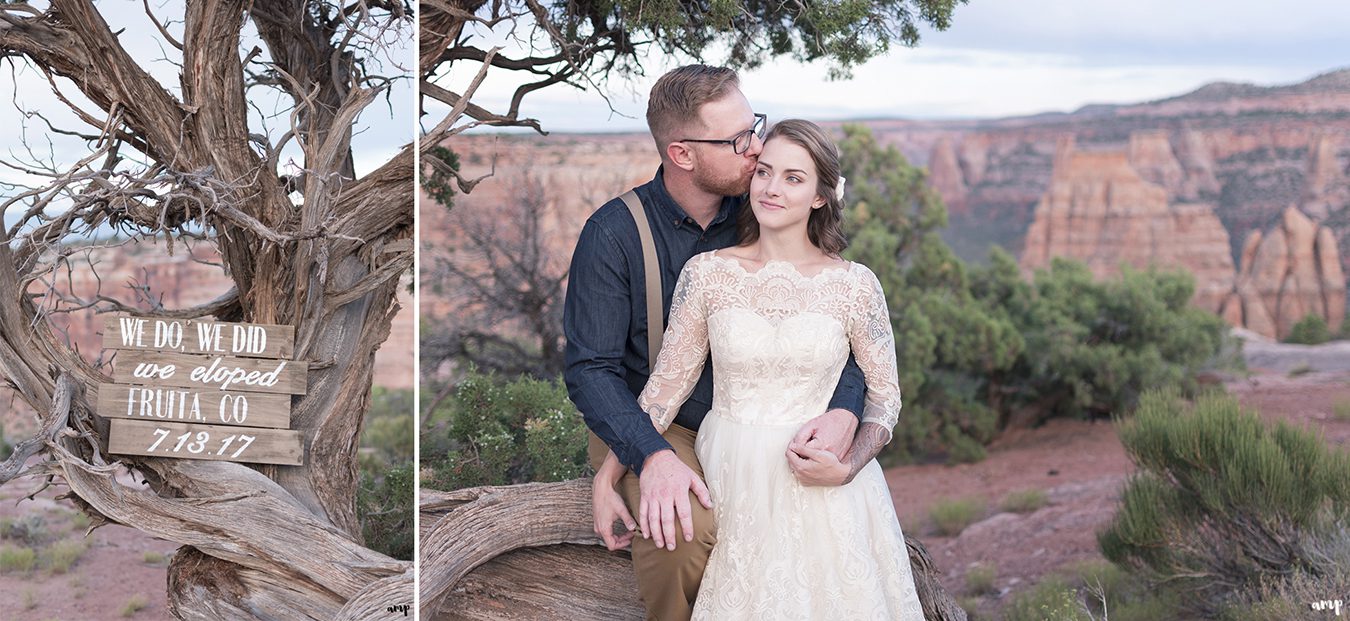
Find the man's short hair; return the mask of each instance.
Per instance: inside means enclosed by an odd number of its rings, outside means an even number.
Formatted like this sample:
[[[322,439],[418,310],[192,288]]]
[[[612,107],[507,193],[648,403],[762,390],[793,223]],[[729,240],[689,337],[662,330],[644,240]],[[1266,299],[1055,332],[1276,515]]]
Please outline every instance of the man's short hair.
[[[722,97],[740,85],[736,71],[729,68],[695,64],[677,68],[663,75],[651,89],[647,111],[647,122],[660,154],[664,158],[666,146],[687,136],[676,136],[682,132],[697,132],[703,128],[698,109],[704,104]]]

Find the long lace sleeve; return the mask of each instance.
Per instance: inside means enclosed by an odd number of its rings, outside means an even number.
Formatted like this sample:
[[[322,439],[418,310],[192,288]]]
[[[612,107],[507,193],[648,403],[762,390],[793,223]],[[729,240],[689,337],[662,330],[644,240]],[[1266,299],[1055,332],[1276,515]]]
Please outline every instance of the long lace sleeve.
[[[894,336],[885,297],[880,283],[871,271],[863,268],[863,273],[854,293],[848,332],[851,348],[865,379],[867,388],[862,423],[872,422],[883,426],[889,433],[897,423],[901,402]]]
[[[701,271],[698,259],[691,259],[680,273],[673,295],[668,326],[663,336],[662,346],[651,374],[638,400],[639,407],[650,415],[655,427],[663,433],[674,419],[684,401],[688,398],[702,372],[709,350],[706,310],[699,284]]]

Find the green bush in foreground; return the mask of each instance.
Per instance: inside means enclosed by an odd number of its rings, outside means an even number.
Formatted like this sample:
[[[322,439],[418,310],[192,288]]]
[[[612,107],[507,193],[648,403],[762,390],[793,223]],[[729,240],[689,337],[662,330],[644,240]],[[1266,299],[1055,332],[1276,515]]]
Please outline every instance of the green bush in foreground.
[[[1240,603],[1247,606],[1259,603],[1260,593],[1277,593],[1295,578],[1334,587],[1337,568],[1350,566],[1350,484],[1350,460],[1346,453],[1329,448],[1315,434],[1280,423],[1270,427],[1227,395],[1204,394],[1188,409],[1173,391],[1147,393],[1133,418],[1120,422],[1120,439],[1139,470],[1123,492],[1120,508],[1112,523],[1097,536],[1105,557],[1153,583],[1165,583],[1183,594],[1192,611],[1212,618]]]
[[[422,431],[423,486],[446,490],[477,486],[565,480],[585,475],[589,470],[586,454],[587,440],[586,429],[560,381],[542,381],[525,377],[509,380],[470,370],[451,398],[429,414]]]

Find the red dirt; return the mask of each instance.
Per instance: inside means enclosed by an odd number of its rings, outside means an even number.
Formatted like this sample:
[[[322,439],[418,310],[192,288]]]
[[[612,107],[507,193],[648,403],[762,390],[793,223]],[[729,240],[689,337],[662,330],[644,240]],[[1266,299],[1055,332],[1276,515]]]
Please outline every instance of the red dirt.
[[[956,596],[965,595],[965,577],[971,566],[991,563],[996,569],[995,589],[999,592],[980,598],[979,615],[985,619],[1042,578],[1082,561],[1104,560],[1097,549],[1095,533],[1111,521],[1122,486],[1134,470],[1110,423],[1057,420],[1037,429],[1016,432],[999,439],[981,463],[955,466],[935,465],[901,466],[886,471],[903,527],[925,543],[938,567],[944,572],[943,585]],[[1350,443],[1350,420],[1338,420],[1333,413],[1337,404],[1350,408],[1350,372],[1318,372],[1295,377],[1265,372],[1229,382],[1226,387],[1245,407],[1258,409],[1267,420],[1282,420],[1319,430],[1330,444],[1344,448]],[[927,513],[940,500],[980,497],[988,508],[985,517],[951,538],[934,534]],[[1035,488],[1046,491],[1048,504],[1035,512],[1024,514],[1000,512],[999,505],[1009,492]]]

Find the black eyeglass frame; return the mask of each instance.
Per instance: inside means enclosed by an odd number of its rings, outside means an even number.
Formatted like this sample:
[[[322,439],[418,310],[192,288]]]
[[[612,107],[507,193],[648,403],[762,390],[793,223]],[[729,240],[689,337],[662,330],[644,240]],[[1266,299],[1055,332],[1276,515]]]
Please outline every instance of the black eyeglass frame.
[[[737,155],[745,153],[753,142],[751,136],[757,136],[763,140],[767,126],[767,115],[762,113],[754,113],[755,120],[751,128],[742,131],[729,139],[684,139],[679,142],[689,142],[713,144],[730,144],[733,148],[733,152]],[[737,145],[743,140],[744,145]]]

